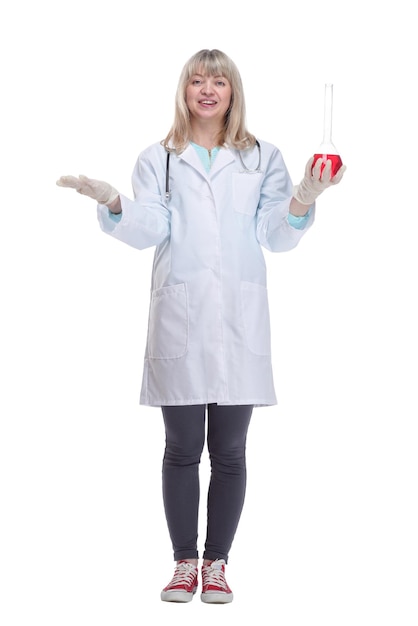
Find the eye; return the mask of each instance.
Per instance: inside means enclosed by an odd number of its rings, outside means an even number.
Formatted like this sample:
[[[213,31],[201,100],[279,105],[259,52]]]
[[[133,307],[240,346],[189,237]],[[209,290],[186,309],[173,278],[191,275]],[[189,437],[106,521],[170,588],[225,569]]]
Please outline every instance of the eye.
[[[221,80],[217,80],[219,81],[216,81],[216,85],[219,86],[223,87],[224,85],[225,87],[225,82]]]
[[[202,81],[199,79],[193,79],[191,83],[193,85],[200,85]]]

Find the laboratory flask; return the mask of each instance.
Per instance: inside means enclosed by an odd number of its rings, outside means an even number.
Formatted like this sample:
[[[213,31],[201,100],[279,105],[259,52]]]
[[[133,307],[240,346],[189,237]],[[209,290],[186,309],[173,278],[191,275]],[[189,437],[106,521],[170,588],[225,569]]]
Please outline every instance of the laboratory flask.
[[[323,139],[317,151],[314,155],[313,167],[316,162],[319,158],[323,158],[324,162],[321,168],[321,174],[325,166],[327,160],[331,160],[331,176],[335,175],[342,165],[342,160],[335,146],[332,141],[332,124],[333,102],[333,84],[325,84],[324,109],[324,116]]]

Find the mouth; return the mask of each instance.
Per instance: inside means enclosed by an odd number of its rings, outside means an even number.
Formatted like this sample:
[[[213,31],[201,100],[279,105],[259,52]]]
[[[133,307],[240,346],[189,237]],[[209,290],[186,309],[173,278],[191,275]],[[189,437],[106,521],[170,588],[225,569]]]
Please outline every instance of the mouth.
[[[200,105],[205,106],[213,106],[217,104],[218,103],[214,100],[200,100],[199,103]]]

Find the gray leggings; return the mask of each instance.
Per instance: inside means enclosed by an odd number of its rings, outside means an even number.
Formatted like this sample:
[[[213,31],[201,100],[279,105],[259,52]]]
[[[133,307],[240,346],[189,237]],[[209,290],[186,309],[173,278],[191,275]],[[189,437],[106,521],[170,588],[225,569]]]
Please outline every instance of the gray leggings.
[[[253,408],[253,405],[231,406],[220,406],[216,404],[207,405],[173,406],[162,406],[166,437],[166,444],[162,472],[163,498],[167,522],[174,553],[174,559],[198,558],[197,540],[198,532],[198,516],[200,489],[199,484],[199,465],[205,441],[205,420],[207,411],[207,442],[211,468],[211,473],[207,501],[207,531],[203,558],[214,560],[218,558],[228,560],[228,556],[239,521],[244,502],[246,483],[246,462],[245,458],[246,438]]]

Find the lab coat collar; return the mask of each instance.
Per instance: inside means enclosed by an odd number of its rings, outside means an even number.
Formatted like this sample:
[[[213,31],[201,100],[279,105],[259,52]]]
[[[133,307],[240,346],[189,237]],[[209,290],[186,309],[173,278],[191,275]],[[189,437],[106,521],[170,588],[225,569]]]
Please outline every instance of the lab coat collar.
[[[217,154],[209,173],[206,172],[199,156],[197,152],[193,146],[190,143],[187,147],[178,157],[183,160],[200,172],[204,172],[205,176],[210,177],[235,160],[235,158],[232,152],[225,143]]]

